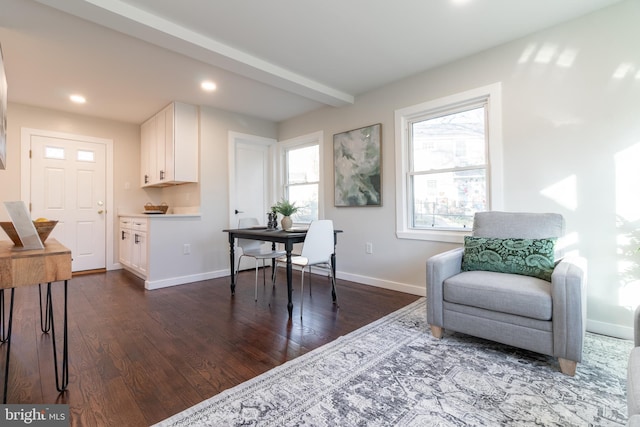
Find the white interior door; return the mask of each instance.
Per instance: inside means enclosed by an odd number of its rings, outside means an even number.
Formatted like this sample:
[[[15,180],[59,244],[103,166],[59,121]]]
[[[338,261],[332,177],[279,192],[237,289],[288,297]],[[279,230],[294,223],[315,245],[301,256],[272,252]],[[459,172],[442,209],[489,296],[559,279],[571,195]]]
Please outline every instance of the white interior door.
[[[231,132],[229,136],[230,170],[229,189],[230,199],[229,228],[237,228],[239,219],[249,217],[255,217],[261,225],[267,225],[267,213],[274,201],[273,197],[274,191],[274,149],[276,140],[262,137]]]
[[[72,271],[104,269],[106,264],[106,149],[104,144],[66,137],[39,135],[32,135],[30,139],[31,161],[30,192],[31,218],[43,217],[60,221],[51,235],[72,251]]]

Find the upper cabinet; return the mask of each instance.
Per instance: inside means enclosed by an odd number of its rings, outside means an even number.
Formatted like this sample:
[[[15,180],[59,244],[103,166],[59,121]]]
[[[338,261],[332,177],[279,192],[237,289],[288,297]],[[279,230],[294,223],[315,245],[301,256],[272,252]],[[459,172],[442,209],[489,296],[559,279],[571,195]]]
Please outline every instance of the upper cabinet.
[[[173,102],[141,125],[141,187],[158,187],[198,181],[198,124],[197,107],[179,102]]]

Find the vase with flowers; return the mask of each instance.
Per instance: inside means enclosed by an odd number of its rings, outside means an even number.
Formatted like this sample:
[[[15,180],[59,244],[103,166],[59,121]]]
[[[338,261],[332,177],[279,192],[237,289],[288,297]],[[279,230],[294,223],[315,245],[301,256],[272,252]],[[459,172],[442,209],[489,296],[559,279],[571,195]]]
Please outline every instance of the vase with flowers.
[[[295,206],[295,202],[291,203],[288,199],[282,199],[273,206],[272,210],[282,215],[283,217],[281,221],[282,228],[286,231],[292,228],[293,221],[290,216],[297,212],[299,208]]]

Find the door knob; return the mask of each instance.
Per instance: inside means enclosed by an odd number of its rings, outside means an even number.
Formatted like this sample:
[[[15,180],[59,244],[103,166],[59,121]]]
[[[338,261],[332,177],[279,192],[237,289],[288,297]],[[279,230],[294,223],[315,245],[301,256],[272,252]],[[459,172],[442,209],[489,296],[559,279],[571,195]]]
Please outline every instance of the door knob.
[[[99,215],[100,214],[104,213],[104,210],[98,210]]]
[[[244,213],[244,211],[241,211],[237,209],[235,209],[235,214]]]

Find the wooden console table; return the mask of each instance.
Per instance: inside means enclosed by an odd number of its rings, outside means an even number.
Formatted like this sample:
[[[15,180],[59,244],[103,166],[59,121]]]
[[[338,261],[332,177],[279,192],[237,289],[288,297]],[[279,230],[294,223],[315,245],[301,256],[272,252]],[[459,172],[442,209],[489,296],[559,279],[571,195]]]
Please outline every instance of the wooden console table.
[[[14,292],[15,288],[47,283],[47,289],[45,307],[43,312],[41,289],[40,297],[41,331],[47,333],[51,331],[52,336],[54,363],[57,390],[61,392],[65,390],[69,381],[68,366],[67,301],[67,282],[72,276],[72,262],[71,251],[53,238],[46,240],[44,249],[26,250],[14,246],[11,241],[0,241],[0,342],[6,345],[6,355],[4,384],[3,403],[7,402],[7,389],[9,369],[11,334],[13,315]],[[59,380],[52,296],[51,291],[51,282],[64,281],[64,297],[63,340],[61,377]],[[5,288],[11,290],[9,311],[7,322],[4,295]]]

